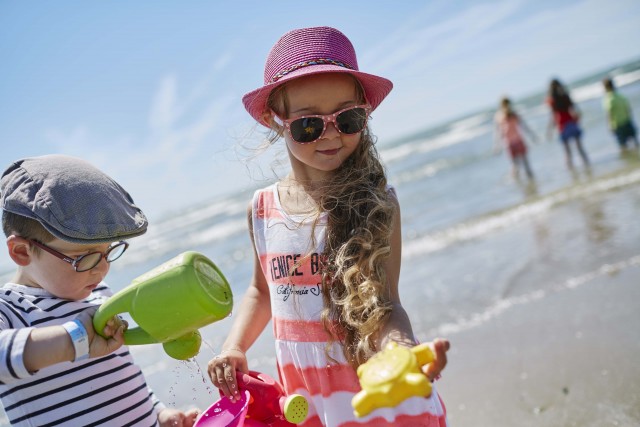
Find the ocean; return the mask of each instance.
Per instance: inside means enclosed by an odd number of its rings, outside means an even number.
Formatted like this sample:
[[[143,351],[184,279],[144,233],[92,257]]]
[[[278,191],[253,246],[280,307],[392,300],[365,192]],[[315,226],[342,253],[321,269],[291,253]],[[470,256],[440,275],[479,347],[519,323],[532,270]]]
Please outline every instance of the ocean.
[[[574,171],[567,170],[562,147],[555,134],[551,141],[545,137],[550,114],[544,102],[545,90],[523,99],[515,99],[514,107],[538,136],[537,142],[528,142],[530,163],[536,178],[531,182],[512,179],[507,154],[493,154],[493,118],[500,96],[485,109],[450,121],[420,133],[378,146],[391,183],[397,190],[402,212],[403,257],[400,286],[401,296],[418,338],[424,341],[439,336],[449,337],[482,325],[506,310],[542,300],[555,292],[581,285],[596,276],[624,270],[639,263],[640,157],[637,151],[621,152],[608,128],[602,108],[602,76],[612,74],[620,92],[629,98],[638,124],[640,108],[640,59],[569,83],[572,97],[582,112],[583,142],[593,167],[585,169],[574,151]],[[113,264],[107,281],[116,291],[126,286],[131,280],[185,250],[202,252],[217,264],[230,283],[238,303],[250,281],[252,252],[246,228],[246,208],[253,192],[249,191],[222,197],[172,213],[150,225],[148,234],[134,240],[125,257]],[[228,319],[202,329],[206,344],[193,362],[174,362],[155,345],[131,348],[153,388],[166,404],[182,408],[193,405],[204,409],[218,398],[204,372],[207,361],[218,352],[232,321]],[[250,368],[276,374],[269,326],[249,354]],[[7,254],[0,254],[0,269],[6,282],[11,266]]]

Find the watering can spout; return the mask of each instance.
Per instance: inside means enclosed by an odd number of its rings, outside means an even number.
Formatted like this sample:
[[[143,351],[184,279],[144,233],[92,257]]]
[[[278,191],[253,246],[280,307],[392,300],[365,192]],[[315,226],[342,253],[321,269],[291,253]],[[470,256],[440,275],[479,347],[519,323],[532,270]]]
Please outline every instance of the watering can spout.
[[[203,255],[196,252],[189,251],[181,254],[133,280],[129,286],[111,297],[106,303],[99,307],[93,319],[94,328],[100,335],[110,317],[123,313],[129,313],[138,326],[126,331],[124,335],[126,345],[136,345],[162,343],[165,351],[169,356],[183,361],[198,354],[202,339],[198,329],[226,317],[231,313],[233,302],[231,289],[227,281],[215,264]]]

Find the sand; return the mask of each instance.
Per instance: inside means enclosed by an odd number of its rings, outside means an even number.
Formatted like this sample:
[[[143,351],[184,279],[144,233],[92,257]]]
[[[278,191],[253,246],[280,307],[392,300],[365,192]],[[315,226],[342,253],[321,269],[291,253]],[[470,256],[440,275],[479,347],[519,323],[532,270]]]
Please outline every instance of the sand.
[[[527,305],[516,305],[480,327],[449,336],[453,345],[448,366],[439,385],[439,390],[448,406],[450,423],[455,426],[640,426],[640,304],[640,266],[636,265],[612,276],[603,275],[575,289],[567,289]]]
[[[569,202],[556,207],[534,221],[546,229],[539,250],[525,249],[528,254],[538,253],[527,260],[527,266],[517,277],[517,285],[522,291],[500,303],[478,320],[445,334],[452,343],[448,365],[438,386],[447,407],[451,425],[456,427],[479,426],[537,426],[640,426],[640,217],[640,187],[636,184]],[[501,249],[516,251],[518,246],[523,247],[522,230],[534,224],[530,221],[487,237],[472,250],[495,250],[499,241],[515,241],[514,246]],[[489,286],[489,281],[478,286]]]

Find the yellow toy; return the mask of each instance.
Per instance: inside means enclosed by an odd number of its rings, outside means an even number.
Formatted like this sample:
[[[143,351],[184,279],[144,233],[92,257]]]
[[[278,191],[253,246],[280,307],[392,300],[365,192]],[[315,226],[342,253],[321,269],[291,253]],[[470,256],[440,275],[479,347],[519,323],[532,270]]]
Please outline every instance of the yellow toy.
[[[352,398],[352,406],[357,417],[364,417],[374,410],[383,407],[392,407],[396,406],[406,399],[413,396],[430,396],[432,389],[431,383],[421,369],[422,366],[434,360],[434,355],[428,344],[420,344],[411,348],[400,346],[394,342],[390,342],[384,350],[375,355],[365,363],[358,367],[357,372],[362,390]]]

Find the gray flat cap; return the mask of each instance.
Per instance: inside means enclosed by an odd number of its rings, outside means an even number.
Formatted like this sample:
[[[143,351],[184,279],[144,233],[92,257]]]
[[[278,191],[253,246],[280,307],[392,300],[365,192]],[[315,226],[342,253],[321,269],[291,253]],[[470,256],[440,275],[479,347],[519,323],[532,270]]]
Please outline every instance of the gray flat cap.
[[[27,158],[14,162],[4,171],[0,180],[0,202],[2,209],[10,212],[37,220],[54,236],[65,241],[84,244],[109,242],[134,237],[145,233],[148,223],[144,214],[134,203],[130,195],[114,180],[84,160],[62,155],[46,155],[46,156]]]

